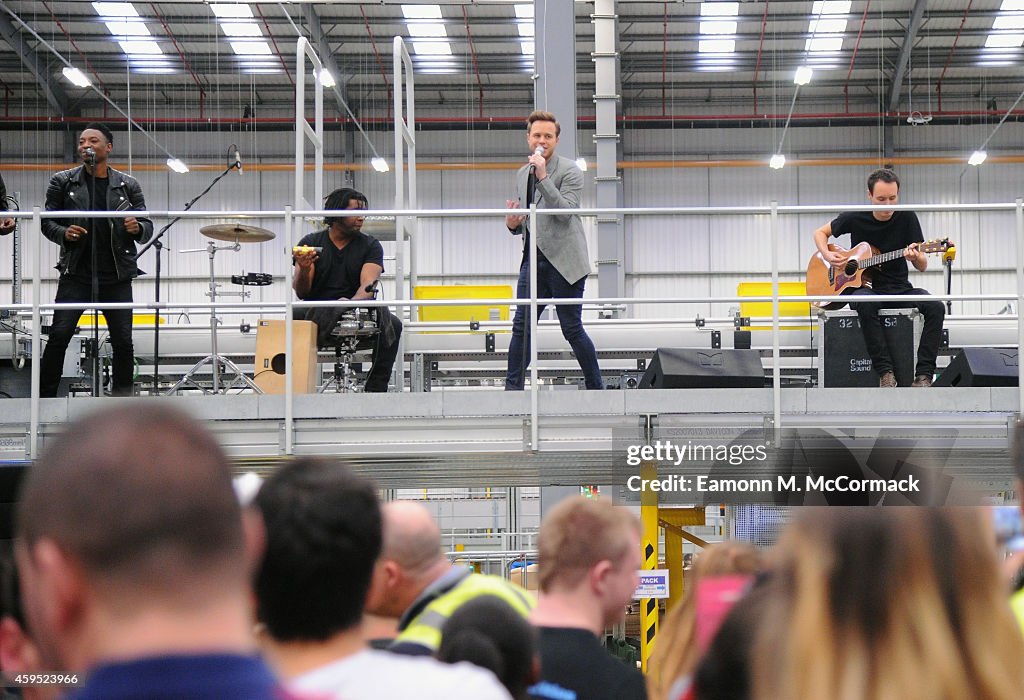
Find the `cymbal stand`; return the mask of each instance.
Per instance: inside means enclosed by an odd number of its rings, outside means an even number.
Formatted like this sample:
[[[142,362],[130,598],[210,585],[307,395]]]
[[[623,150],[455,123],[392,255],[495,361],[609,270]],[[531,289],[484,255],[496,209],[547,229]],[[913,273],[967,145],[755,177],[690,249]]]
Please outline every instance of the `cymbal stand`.
[[[167,396],[175,394],[183,387],[190,384],[205,393],[211,393],[195,379],[196,373],[207,364],[211,365],[213,379],[212,390],[214,394],[221,392],[220,374],[222,365],[225,375],[232,374],[233,376],[223,387],[224,393],[237,386],[244,385],[258,393],[264,393],[237,365],[230,360],[218,354],[217,341],[217,326],[219,322],[215,312],[215,306],[211,306],[210,326],[211,332],[211,353],[197,363],[173,386],[166,392]],[[215,282],[214,261],[217,252],[223,250],[240,251],[240,243],[236,240],[231,246],[218,246],[212,241],[208,242],[206,248],[181,250],[181,253],[207,252],[209,257],[210,280],[209,290],[206,294],[214,305],[218,296],[237,296],[244,299],[251,294],[247,291],[218,293],[217,288],[223,286]]]

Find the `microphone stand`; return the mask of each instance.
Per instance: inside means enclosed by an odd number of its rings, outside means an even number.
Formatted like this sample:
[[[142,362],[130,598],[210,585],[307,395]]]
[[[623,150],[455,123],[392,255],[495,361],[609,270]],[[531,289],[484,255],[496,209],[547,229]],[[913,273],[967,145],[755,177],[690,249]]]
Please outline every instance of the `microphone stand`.
[[[151,247],[156,248],[155,291],[155,302],[157,306],[154,325],[154,370],[153,389],[154,393],[159,393],[159,358],[160,312],[161,254],[163,247],[161,239],[168,230],[183,217],[179,216],[171,220],[156,233],[153,237],[136,255],[136,261]],[[183,211],[189,211],[195,203],[206,194],[224,177],[232,170],[241,165],[238,161],[234,161],[221,173],[201,192],[197,195],[184,206]]]
[[[91,272],[91,291],[93,335],[92,340],[92,372],[91,393],[92,397],[100,397],[100,373],[98,320],[99,312],[96,306],[98,302],[98,257],[96,227],[90,222],[86,222],[90,224]],[[84,158],[84,164],[89,175],[90,205],[91,211],[96,206],[95,197],[96,177],[95,170],[96,158],[95,153],[87,152]],[[101,210],[106,209],[106,204],[101,205]]]

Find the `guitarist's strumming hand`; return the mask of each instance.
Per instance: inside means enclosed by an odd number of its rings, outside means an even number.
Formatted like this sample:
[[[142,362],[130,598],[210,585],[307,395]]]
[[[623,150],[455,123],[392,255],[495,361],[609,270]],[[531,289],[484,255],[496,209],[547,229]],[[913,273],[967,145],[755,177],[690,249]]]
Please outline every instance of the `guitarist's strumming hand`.
[[[823,259],[836,269],[841,269],[845,267],[846,259],[843,254],[831,250],[822,253]]]

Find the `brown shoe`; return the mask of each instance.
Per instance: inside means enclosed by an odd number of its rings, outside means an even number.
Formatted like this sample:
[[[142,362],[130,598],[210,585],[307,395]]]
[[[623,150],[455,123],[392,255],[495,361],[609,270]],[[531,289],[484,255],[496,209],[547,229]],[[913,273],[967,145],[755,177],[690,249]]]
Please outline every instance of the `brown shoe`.
[[[917,375],[911,385],[913,387],[931,387],[933,382],[931,375]]]
[[[880,375],[879,386],[883,388],[893,388],[897,387],[897,382],[894,373],[890,371],[888,371]]]

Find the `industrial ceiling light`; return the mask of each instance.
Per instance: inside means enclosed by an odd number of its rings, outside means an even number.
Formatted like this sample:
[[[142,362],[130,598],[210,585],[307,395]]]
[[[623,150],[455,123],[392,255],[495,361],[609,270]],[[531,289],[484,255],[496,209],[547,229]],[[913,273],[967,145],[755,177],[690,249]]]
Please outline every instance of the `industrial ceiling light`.
[[[186,164],[179,159],[175,158],[168,158],[166,162],[168,167],[175,172],[183,174],[189,172],[189,169]]]
[[[777,153],[771,156],[769,163],[769,167],[776,170],[782,169],[785,165],[786,161],[786,157],[782,154]]]
[[[62,73],[70,82],[79,87],[88,87],[92,84],[87,76],[78,69],[70,66],[64,67]]]
[[[809,84],[813,76],[813,71],[810,67],[802,66],[795,71],[793,82],[797,85],[802,86]]]
[[[987,158],[987,151],[977,150],[972,153],[968,160],[968,164],[972,166],[980,166]]]
[[[371,165],[377,172],[384,173],[388,172],[390,168],[386,160],[378,156],[371,159]]]

